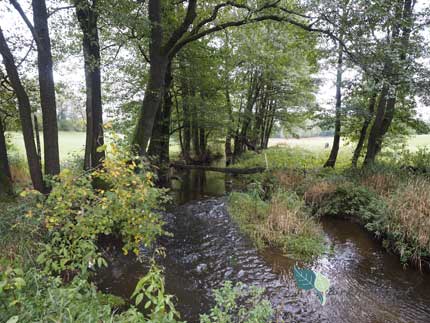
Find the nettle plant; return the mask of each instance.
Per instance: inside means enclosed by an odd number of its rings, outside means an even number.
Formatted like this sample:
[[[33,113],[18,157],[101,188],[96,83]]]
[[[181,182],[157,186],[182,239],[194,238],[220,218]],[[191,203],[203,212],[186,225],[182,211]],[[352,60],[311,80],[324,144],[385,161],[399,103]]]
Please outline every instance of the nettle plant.
[[[134,158],[124,149],[113,143],[109,145],[109,151],[101,168],[78,175],[68,169],[63,170],[53,181],[52,190],[48,197],[37,205],[36,209],[29,212],[28,216],[39,216],[47,233],[47,238],[37,259],[47,273],[67,275],[86,274],[91,266],[105,266],[105,261],[102,257],[97,245],[99,238],[104,235],[113,240],[122,242],[122,249],[125,254],[131,251],[138,255],[142,247],[150,247],[157,237],[163,233],[161,216],[157,210],[168,199],[164,190],[155,187],[153,183],[154,174],[141,165],[137,165]]]

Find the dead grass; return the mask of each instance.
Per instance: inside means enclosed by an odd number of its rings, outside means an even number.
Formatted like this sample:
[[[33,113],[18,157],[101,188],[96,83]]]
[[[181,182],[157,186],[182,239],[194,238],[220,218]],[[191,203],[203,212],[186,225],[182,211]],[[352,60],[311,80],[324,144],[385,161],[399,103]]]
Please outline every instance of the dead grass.
[[[380,173],[372,174],[366,175],[360,178],[360,184],[365,187],[373,189],[376,193],[382,197],[388,198],[399,186],[399,179],[394,174]]]
[[[389,206],[391,210],[388,232],[398,232],[402,234],[405,241],[414,241],[421,250],[430,250],[430,181],[423,179],[414,179],[398,189],[389,201]]]
[[[31,184],[30,176],[29,176],[27,168],[23,167],[20,163],[16,165],[12,165],[10,166],[13,183],[16,185],[22,186],[26,186],[30,184]]]
[[[280,187],[286,191],[295,191],[299,185],[300,185],[304,182],[305,178],[303,172],[297,170],[291,169],[287,170],[279,171],[274,172],[273,176],[278,180]]]
[[[273,240],[273,237],[278,236],[282,236],[290,234],[312,236],[317,235],[321,233],[319,226],[315,225],[315,221],[303,212],[302,205],[299,201],[292,201],[290,197],[286,200],[283,194],[274,197],[270,203],[269,214],[262,228],[262,235],[264,239],[268,241]]]
[[[320,205],[322,201],[333,193],[334,193],[337,187],[338,186],[334,183],[327,181],[323,180],[311,184],[307,189],[304,194],[304,199],[306,204],[312,206]]]

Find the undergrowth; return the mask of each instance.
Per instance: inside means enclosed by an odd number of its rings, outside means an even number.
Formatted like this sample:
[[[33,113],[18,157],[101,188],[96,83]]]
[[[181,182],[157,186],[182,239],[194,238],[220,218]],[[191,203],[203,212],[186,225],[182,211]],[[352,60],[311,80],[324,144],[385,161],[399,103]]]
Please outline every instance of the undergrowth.
[[[303,202],[294,192],[282,191],[276,191],[269,201],[262,200],[259,194],[252,192],[242,193],[236,192],[231,194],[229,198],[229,211],[233,218],[244,233],[248,235],[258,248],[263,248],[269,246],[279,248],[286,254],[294,258],[301,259],[307,259],[320,254],[325,250],[324,245],[324,240],[321,229],[314,219],[305,212]]]
[[[294,192],[316,216],[340,216],[359,221],[378,238],[382,240],[384,246],[400,255],[400,259],[405,265],[408,261],[419,267],[426,262],[430,266],[430,178],[429,168],[430,150],[420,149],[414,153],[407,151],[393,159],[383,158],[379,163],[364,169],[347,168],[342,156],[340,166],[335,169],[321,167],[325,161],[317,155],[295,148],[271,148],[259,154],[248,152],[239,162],[238,167],[265,166],[264,152],[269,159],[269,170],[262,174],[251,175],[246,178],[247,183],[261,183],[263,199],[267,199],[269,202],[256,201],[255,198],[247,198],[242,194],[240,200],[237,195],[232,195],[230,204],[236,203],[237,210],[232,206],[232,212],[243,229],[257,240],[264,240],[265,235],[260,232],[267,230],[263,224],[269,218],[262,215],[265,211],[268,215],[273,201],[272,196],[278,191]],[[256,215],[249,216],[254,211],[247,205],[253,205],[260,203],[266,208],[260,214],[260,222],[255,221]],[[289,197],[283,197],[287,202]]]

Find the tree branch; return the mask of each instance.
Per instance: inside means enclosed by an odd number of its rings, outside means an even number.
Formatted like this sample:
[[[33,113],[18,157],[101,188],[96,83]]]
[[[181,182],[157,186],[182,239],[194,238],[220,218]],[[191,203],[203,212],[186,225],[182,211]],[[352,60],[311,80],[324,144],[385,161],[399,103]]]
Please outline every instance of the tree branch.
[[[23,20],[29,29],[33,37],[36,42],[38,41],[38,39],[33,26],[20,5],[17,0],[10,0],[10,2],[20,15]]]
[[[164,52],[167,53],[173,48],[178,41],[187,31],[189,27],[193,22],[197,16],[196,9],[197,4],[197,0],[189,0],[189,3],[187,8],[187,12],[182,23],[181,24],[172,34],[170,38],[167,42],[163,49]]]
[[[72,6],[59,7],[54,9],[50,12],[48,14],[48,18],[55,14],[56,13],[62,10],[66,10],[75,8],[75,6],[71,5]]]

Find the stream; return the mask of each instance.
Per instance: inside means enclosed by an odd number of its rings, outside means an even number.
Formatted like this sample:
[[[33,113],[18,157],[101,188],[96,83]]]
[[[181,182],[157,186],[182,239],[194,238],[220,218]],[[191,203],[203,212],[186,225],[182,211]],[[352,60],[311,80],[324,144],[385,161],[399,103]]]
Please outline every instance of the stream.
[[[172,189],[177,205],[167,213],[167,229],[174,236],[161,238],[160,244],[166,248],[166,257],[160,261],[165,269],[167,291],[176,296],[178,309],[183,319],[190,323],[198,322],[199,314],[207,312],[213,302],[210,291],[221,286],[224,280],[228,280],[265,287],[267,296],[286,322],[378,323],[387,322],[430,322],[430,276],[408,268],[404,269],[397,256],[387,253],[377,241],[359,225],[342,219],[322,218],[321,221],[330,250],[310,263],[299,263],[300,266],[319,271],[330,279],[331,283],[326,305],[322,306],[311,291],[298,290],[292,276],[292,268],[296,262],[274,249],[268,249],[262,252],[257,251],[248,239],[241,234],[230,218],[226,209],[226,193],[234,189],[234,182],[229,175],[195,170],[183,173],[180,180],[174,180]],[[146,272],[146,268],[130,256],[116,255],[109,263],[109,267],[100,273],[97,284],[105,291],[128,298],[131,294],[137,281]]]

